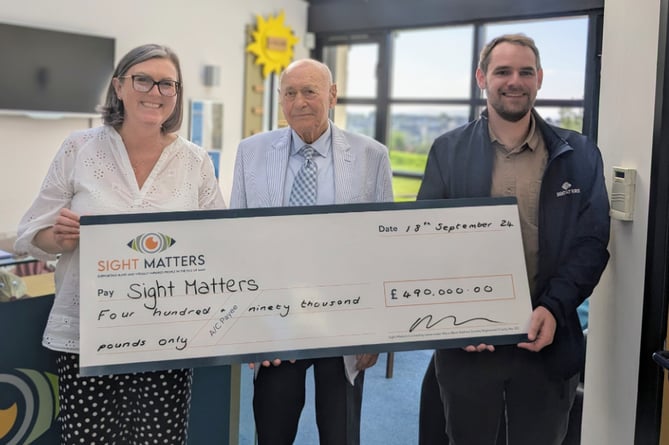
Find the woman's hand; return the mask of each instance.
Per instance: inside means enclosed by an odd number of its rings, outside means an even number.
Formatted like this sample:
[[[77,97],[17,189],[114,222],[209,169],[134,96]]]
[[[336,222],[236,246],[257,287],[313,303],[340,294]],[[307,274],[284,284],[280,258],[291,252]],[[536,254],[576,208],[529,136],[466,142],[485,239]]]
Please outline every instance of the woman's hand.
[[[64,207],[60,212],[54,225],[38,232],[33,241],[34,245],[47,252],[55,254],[74,251],[77,248],[80,234],[80,219],[79,215]]]

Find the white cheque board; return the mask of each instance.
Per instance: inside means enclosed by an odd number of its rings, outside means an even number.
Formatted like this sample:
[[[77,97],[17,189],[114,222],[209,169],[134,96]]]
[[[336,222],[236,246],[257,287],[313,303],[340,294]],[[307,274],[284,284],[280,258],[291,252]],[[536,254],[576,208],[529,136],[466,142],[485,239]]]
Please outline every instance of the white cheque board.
[[[513,198],[476,199],[293,208],[229,210],[82,217],[80,246],[81,272],[81,373],[87,375],[255,361],[270,358],[302,358],[363,352],[455,347],[481,342],[492,344],[515,343],[526,337],[531,308],[517,207]]]

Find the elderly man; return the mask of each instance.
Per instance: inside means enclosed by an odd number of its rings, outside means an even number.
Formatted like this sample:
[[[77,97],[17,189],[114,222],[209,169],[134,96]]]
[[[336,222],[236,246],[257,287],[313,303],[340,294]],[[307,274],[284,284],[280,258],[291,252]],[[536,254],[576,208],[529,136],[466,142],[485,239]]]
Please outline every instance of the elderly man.
[[[336,106],[337,92],[329,67],[315,60],[306,59],[292,62],[281,75],[279,95],[282,109],[289,127],[255,135],[241,141],[238,148],[231,199],[231,208],[296,206],[388,201],[392,200],[391,172],[387,148],[372,139],[337,128],[328,118],[329,110]],[[256,371],[253,405],[259,445],[288,445],[294,442],[305,397],[305,377],[307,369],[314,366],[316,418],[321,445],[348,445],[359,444],[360,415],[364,370],[376,363],[377,354],[362,354],[357,356],[306,359],[287,362],[276,359],[254,366]],[[286,251],[286,261],[290,261],[290,255]]]

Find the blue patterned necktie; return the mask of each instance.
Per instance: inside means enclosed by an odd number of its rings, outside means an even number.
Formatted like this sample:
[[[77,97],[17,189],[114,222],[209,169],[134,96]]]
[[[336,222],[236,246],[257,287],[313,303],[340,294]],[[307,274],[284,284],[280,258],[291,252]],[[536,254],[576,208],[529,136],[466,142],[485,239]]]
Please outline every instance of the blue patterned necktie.
[[[314,150],[312,146],[306,145],[300,149],[300,153],[304,156],[305,161],[296,176],[293,184],[289,201],[289,206],[298,206],[315,205],[317,193],[317,167],[313,159]]]

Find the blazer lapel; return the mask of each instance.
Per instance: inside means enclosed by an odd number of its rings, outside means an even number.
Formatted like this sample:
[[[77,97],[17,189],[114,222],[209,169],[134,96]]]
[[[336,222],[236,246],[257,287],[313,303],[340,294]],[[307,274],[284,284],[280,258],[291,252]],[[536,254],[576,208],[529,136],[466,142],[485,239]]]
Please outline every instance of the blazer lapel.
[[[279,207],[283,205],[283,200],[285,181],[285,173],[287,168],[290,150],[291,133],[288,127],[287,131],[272,145],[271,149],[266,152],[266,170],[269,202],[269,206],[274,207]]]
[[[335,204],[342,204],[351,202],[353,195],[353,174],[355,155],[351,152],[351,148],[340,129],[339,129],[331,123],[332,133],[332,143],[334,167],[335,187]]]

